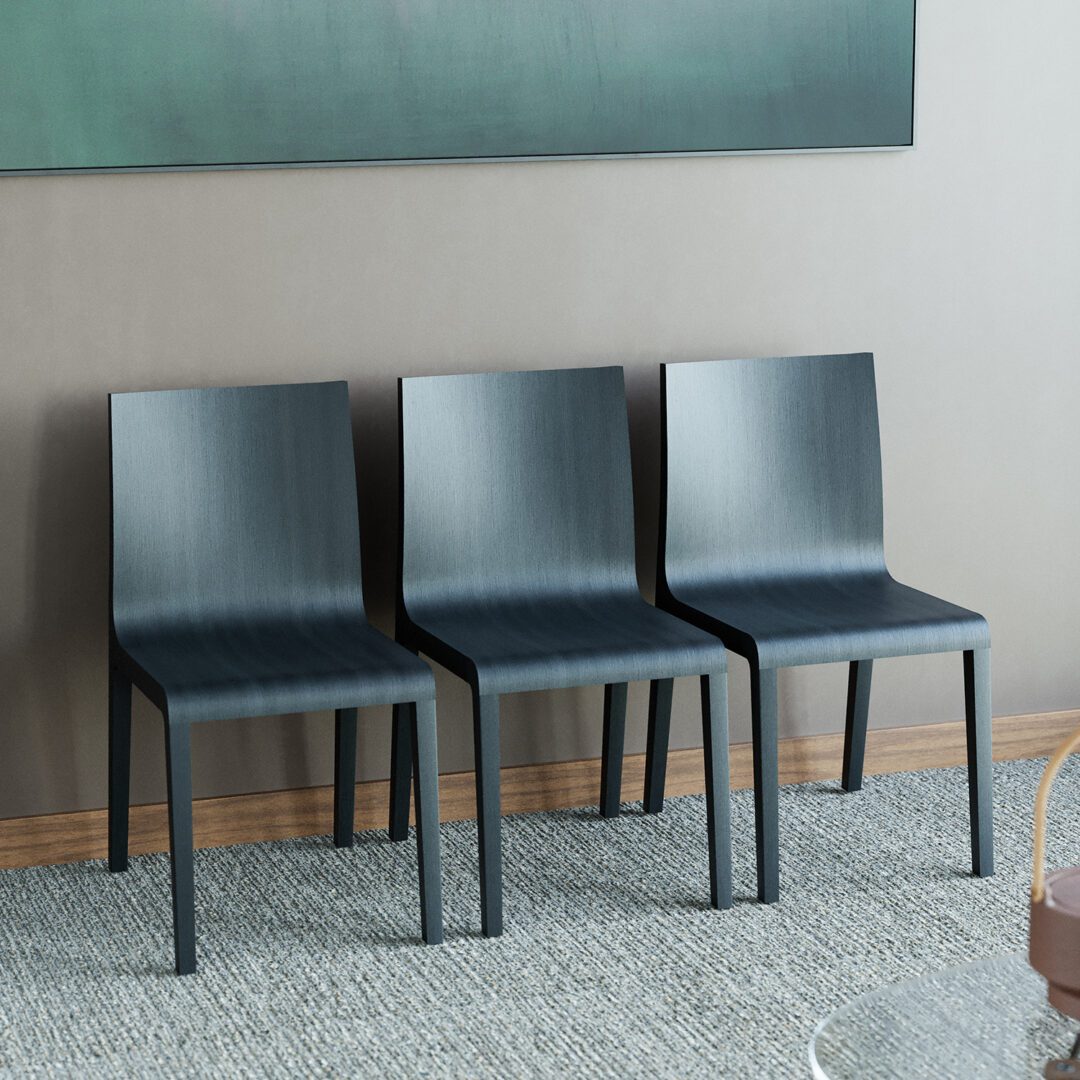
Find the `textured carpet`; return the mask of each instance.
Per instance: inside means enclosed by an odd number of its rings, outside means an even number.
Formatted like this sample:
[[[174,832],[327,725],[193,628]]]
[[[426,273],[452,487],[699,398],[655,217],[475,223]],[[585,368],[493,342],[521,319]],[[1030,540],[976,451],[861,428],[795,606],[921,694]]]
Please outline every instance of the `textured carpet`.
[[[444,825],[446,945],[419,945],[414,847],[363,832],[348,852],[319,837],[196,853],[200,974],[182,979],[172,975],[167,857],[135,857],[126,875],[109,876],[101,862],[0,872],[0,1070],[12,1075],[136,1076],[787,1077],[808,1075],[807,1043],[820,1017],[865,990],[948,965],[1024,947],[1031,807],[1043,762],[1017,762],[996,766],[997,877],[985,881],[968,877],[966,773],[951,769],[868,779],[863,792],[846,796],[831,782],[782,789],[782,899],[768,908],[753,902],[752,792],[734,794],[736,906],[726,913],[708,910],[703,799],[671,799],[662,815],[646,818],[634,804],[615,822],[583,809],[505,819],[506,933],[495,941],[480,937],[473,823]],[[1053,811],[1049,865],[1080,862],[1080,804],[1061,797]],[[1063,789],[1080,782],[1076,758],[1058,781]]]

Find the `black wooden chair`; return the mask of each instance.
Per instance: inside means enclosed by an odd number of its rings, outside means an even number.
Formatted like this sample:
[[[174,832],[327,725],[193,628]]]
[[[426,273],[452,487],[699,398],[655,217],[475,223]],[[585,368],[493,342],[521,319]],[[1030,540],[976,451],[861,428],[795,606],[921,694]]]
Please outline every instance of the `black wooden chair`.
[[[872,663],[875,658],[962,650],[966,702],[972,861],[977,876],[993,874],[991,728],[988,623],[979,615],[896,582],[887,570],[884,556],[881,466],[873,360],[870,354],[663,364],[662,495],[657,604],[713,634],[750,662],[754,752],[758,898],[775,902],[779,893],[777,743],[777,670],[783,667],[839,661],[850,661],[842,785],[849,792],[861,787]],[[658,724],[649,735],[649,775],[661,777],[646,794],[646,810],[661,809],[668,729]]]
[[[622,368],[606,368],[410,378],[400,381],[401,500],[398,640],[438,661],[472,686],[483,932],[493,937],[502,929],[498,702],[503,693],[605,683],[601,813],[614,817],[619,809],[627,681],[700,674],[707,781],[711,903],[726,908],[731,902],[725,650],[715,638],[651,606],[642,598],[636,582],[630,453]],[[391,786],[391,836],[402,838],[408,818],[409,730],[399,717],[395,730]]]
[[[434,690],[434,677],[425,663],[368,625],[362,598],[355,470],[346,383],[110,394],[112,530],[109,745],[109,869],[120,872],[127,867],[131,689],[133,683],[162,711],[165,722],[176,970],[181,975],[196,970],[195,947],[190,727],[202,721],[328,709],[336,710],[334,843],[341,848],[353,844],[357,706],[407,702],[400,712],[416,749],[417,832],[423,940],[434,943],[442,939]]]

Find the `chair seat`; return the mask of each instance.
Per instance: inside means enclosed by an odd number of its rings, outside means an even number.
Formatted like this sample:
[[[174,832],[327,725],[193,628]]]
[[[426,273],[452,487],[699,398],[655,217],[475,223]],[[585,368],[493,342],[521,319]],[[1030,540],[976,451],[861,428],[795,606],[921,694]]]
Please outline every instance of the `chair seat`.
[[[985,648],[990,645],[989,625],[980,615],[897,582],[887,572],[867,574],[849,574],[727,586],[680,587],[670,609],[721,636],[727,646],[764,668]]]
[[[361,619],[323,618],[293,622],[277,621],[256,625],[230,625],[166,630],[135,636],[119,643],[136,668],[131,678],[174,721],[198,721],[313,711],[433,699],[436,690],[431,670],[425,663]]]
[[[712,635],[652,606],[636,593],[536,599],[410,611],[411,633],[403,631],[414,645],[462,677],[475,682],[481,695],[726,672],[726,653],[721,643]]]

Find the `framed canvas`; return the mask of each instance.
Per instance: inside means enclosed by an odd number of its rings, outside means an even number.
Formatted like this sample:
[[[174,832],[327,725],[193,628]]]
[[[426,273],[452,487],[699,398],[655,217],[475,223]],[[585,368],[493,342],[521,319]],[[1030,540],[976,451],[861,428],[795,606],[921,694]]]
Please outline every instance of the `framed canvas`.
[[[1,0],[0,16],[0,173],[268,167],[404,162],[780,152],[911,147],[914,140],[915,0]]]

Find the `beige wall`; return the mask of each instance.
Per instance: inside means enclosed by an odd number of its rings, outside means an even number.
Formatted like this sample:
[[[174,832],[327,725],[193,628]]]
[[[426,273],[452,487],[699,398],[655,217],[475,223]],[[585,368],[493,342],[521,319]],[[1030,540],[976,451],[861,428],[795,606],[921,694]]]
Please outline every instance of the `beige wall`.
[[[995,713],[1031,712],[1080,705],[1080,139],[1080,5],[1056,0],[1022,9],[998,0],[928,0],[920,5],[919,149],[909,153],[0,179],[0,817],[102,805],[105,799],[107,518],[106,391],[344,377],[350,379],[361,459],[367,592],[385,627],[391,600],[395,376],[406,374],[618,362],[627,366],[637,472],[642,580],[652,586],[659,360],[873,349],[878,356],[889,562],[899,578],[986,613],[993,625]],[[194,738],[198,795],[329,782],[332,757],[329,717],[205,725]],[[506,763],[598,755],[600,689],[520,696],[506,701],[503,744]],[[957,719],[962,713],[960,658],[948,656],[879,663],[870,722],[891,725]],[[845,669],[836,666],[790,673],[782,681],[782,735],[842,728]],[[469,768],[471,756],[465,685],[440,674],[442,768]],[[136,712],[133,798],[149,802],[164,793],[159,721],[143,701]],[[364,776],[387,774],[389,710],[370,710],[360,741]],[[693,685],[678,684],[673,744],[697,741]],[[733,739],[749,739],[746,667],[733,659]],[[642,749],[645,693],[633,690],[628,750]]]

